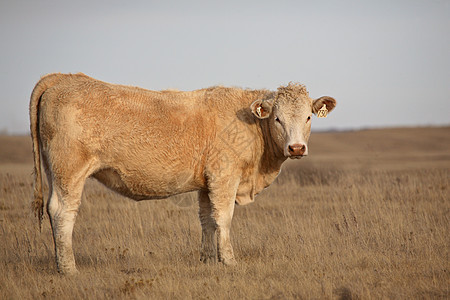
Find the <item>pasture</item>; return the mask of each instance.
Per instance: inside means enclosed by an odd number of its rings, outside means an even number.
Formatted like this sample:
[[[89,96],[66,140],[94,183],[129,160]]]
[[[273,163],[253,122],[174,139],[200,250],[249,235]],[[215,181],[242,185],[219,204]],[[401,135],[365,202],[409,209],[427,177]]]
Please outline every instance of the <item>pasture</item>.
[[[232,226],[232,239],[238,266],[226,267],[220,264],[204,264],[199,261],[201,230],[197,214],[198,206],[192,193],[165,200],[135,202],[111,192],[94,180],[89,180],[85,187],[80,211],[74,229],[74,251],[80,274],[72,277],[60,276],[56,271],[50,224],[46,213],[41,234],[31,208],[32,182],[31,139],[27,136],[0,136],[0,299],[107,299],[122,298],[145,299],[362,299],[450,299],[450,267],[449,260],[450,238],[450,127],[364,130],[349,132],[312,133],[308,158],[286,162],[280,175],[273,185],[261,193],[253,204],[236,208]]]

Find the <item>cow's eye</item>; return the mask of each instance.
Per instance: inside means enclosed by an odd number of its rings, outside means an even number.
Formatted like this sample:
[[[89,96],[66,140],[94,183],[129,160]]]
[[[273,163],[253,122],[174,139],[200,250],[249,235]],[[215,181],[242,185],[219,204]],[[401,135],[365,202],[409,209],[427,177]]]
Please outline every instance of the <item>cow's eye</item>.
[[[275,119],[276,122],[281,123],[280,119],[276,116]]]

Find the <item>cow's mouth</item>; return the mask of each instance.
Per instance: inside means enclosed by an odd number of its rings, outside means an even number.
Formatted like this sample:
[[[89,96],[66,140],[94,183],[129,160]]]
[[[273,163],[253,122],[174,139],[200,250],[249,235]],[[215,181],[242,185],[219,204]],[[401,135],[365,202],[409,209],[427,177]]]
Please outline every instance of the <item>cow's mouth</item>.
[[[296,156],[289,156],[290,159],[300,159],[305,156],[303,155],[298,155]]]

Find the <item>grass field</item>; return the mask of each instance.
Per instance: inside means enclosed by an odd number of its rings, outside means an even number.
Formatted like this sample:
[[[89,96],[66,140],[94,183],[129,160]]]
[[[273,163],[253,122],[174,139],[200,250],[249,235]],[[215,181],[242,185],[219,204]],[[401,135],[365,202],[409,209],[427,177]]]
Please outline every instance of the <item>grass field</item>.
[[[32,165],[30,137],[0,136],[0,299],[100,299],[123,298],[150,299],[291,299],[450,299],[449,251],[450,247],[450,127],[370,130],[312,134],[310,142],[310,156],[299,161],[288,161],[276,182],[257,197],[254,204],[236,208],[232,228],[232,238],[238,267],[226,267],[219,264],[204,265],[199,260],[201,231],[194,194],[189,194],[166,200],[135,202],[114,194],[93,180],[86,185],[74,232],[74,253],[81,274],[71,277],[60,276],[56,271],[50,225],[46,216],[41,234],[30,208],[32,188]]]

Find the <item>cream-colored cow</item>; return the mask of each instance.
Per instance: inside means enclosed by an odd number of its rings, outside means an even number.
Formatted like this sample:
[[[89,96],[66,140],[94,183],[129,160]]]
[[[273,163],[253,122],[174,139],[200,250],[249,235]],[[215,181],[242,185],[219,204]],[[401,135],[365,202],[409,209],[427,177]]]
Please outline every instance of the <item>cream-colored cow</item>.
[[[35,169],[34,207],[41,224],[44,204],[42,193],[41,160],[50,188],[47,210],[52,226],[58,272],[71,274],[77,272],[72,246],[72,232],[86,178],[92,176],[112,190],[135,200],[158,199],[190,191],[199,191],[199,215],[202,227],[201,262],[216,261],[214,241],[217,232],[218,260],[229,266],[236,263],[230,239],[230,227],[235,204],[246,204],[252,202],[256,194],[271,184],[279,173],[282,163],[288,158],[300,158],[308,154],[307,144],[310,133],[312,115],[325,105],[330,112],[337,103],[331,96],[312,100],[303,85],[291,84],[281,87],[276,91],[215,87],[188,92],[172,91],[154,91],[102,82],[81,74],[48,74],[35,85],[30,102],[30,117]]]

